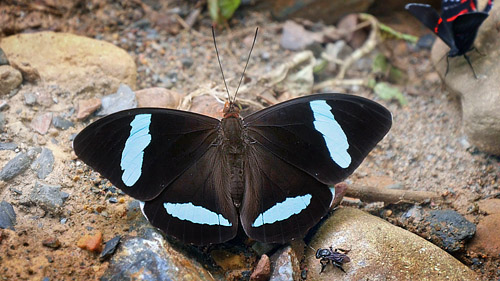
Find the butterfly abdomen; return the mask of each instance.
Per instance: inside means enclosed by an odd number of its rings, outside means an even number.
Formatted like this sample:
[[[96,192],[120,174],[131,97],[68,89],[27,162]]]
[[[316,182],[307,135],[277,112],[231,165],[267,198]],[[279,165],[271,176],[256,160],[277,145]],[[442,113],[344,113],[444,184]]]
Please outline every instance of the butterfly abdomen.
[[[224,155],[224,161],[227,163],[221,163],[227,167],[228,175],[224,175],[230,177],[230,182],[229,189],[233,203],[238,209],[241,204],[244,190],[244,169],[245,165],[244,161],[245,151],[245,145],[242,121],[240,117],[229,117],[223,119],[221,122],[222,145],[221,150]]]

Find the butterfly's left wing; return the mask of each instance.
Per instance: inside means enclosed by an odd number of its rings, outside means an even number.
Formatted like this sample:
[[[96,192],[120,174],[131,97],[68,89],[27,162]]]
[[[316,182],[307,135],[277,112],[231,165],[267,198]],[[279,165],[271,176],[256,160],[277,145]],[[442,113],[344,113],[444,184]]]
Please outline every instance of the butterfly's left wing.
[[[407,10],[440,38],[441,38],[446,45],[453,49],[455,45],[454,38],[452,31],[448,22],[444,21],[443,20],[436,11],[436,10],[429,5],[425,4],[411,3],[405,6],[406,11]]]
[[[377,143],[385,136],[392,124],[392,117],[389,111],[379,104],[361,97],[341,94],[322,94],[304,97],[284,102],[252,114],[244,119],[249,146],[247,154],[247,174],[244,198],[240,213],[241,222],[247,234],[254,239],[267,242],[282,242],[301,236],[324,216],[330,205],[332,196],[328,187],[341,181],[353,172]]]

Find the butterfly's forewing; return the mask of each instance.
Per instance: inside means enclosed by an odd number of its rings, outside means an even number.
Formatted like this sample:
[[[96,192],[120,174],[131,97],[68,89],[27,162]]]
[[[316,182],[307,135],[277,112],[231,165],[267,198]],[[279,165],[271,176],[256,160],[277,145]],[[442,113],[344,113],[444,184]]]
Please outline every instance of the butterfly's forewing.
[[[460,1],[452,0],[442,0],[442,12],[441,16],[445,21],[450,22],[456,19],[460,15],[467,13],[477,11],[477,4],[476,0],[464,0]]]
[[[212,146],[201,158],[193,162],[191,166],[155,199],[145,202],[143,212],[151,224],[161,229],[166,233],[175,237],[185,243],[200,245],[215,243],[222,243],[236,236],[238,225],[237,211],[232,201],[228,187],[230,178],[228,162],[224,160],[225,154],[220,151],[221,146]]]
[[[460,50],[459,54],[464,54],[469,51],[472,47],[478,31],[480,26],[488,16],[488,13],[482,12],[473,12],[471,13],[463,14],[457,17],[452,23],[452,29],[455,36],[455,43],[458,50]]]
[[[454,37],[451,29],[449,23],[443,20],[436,11],[436,10],[429,5],[423,4],[412,3],[406,5],[405,8],[414,16],[419,20],[428,28],[435,33],[438,37],[442,39],[444,43],[453,49],[455,46]]]
[[[356,169],[365,157],[390,129],[392,122],[392,117],[389,111],[377,103],[358,96],[339,94],[319,94],[290,100],[257,112],[245,118],[244,123],[247,129],[249,138],[270,153],[314,177],[324,184],[334,185],[344,179]]]
[[[217,119],[182,111],[153,108],[141,108],[119,112],[105,117],[91,124],[78,134],[73,143],[75,152],[78,157],[127,194],[142,201],[150,200],[156,197],[173,181],[196,161],[206,153],[212,143],[217,137],[217,129],[220,123]]]
[[[341,181],[354,171],[377,143],[385,136],[392,124],[392,116],[388,110],[376,103],[361,97],[337,94],[321,94],[295,99],[276,105],[253,114],[244,119],[249,145],[247,160],[245,193],[240,216],[244,229],[249,236],[261,241],[272,242],[282,242],[294,237],[303,236],[328,210],[332,197],[328,187]]]

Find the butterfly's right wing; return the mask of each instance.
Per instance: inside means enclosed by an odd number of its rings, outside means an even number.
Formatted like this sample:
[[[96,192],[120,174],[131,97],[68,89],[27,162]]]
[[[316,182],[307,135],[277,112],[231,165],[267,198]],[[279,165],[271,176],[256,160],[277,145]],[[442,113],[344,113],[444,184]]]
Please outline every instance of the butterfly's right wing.
[[[411,3],[406,5],[405,8],[407,10],[440,38],[441,38],[446,45],[453,49],[455,45],[454,38],[452,31],[449,24],[441,18],[434,8],[433,9],[430,5],[424,4]]]
[[[470,12],[472,13],[463,14],[457,17],[452,23],[452,28],[455,35],[455,41],[457,49],[464,53],[471,50],[479,28],[484,21],[488,17],[488,13],[484,12]]]

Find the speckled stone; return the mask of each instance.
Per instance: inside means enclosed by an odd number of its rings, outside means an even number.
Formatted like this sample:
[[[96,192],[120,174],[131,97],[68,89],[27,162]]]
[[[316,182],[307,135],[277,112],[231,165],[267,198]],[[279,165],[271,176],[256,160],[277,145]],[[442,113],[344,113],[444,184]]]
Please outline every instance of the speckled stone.
[[[442,280],[477,280],[478,276],[474,272],[447,253],[433,244],[414,234],[360,210],[352,208],[341,208],[333,213],[320,228],[309,245],[315,249],[332,247],[350,250],[348,255],[352,261],[343,266],[345,273],[332,266],[327,266],[324,272],[320,274],[321,266],[312,249],[307,249],[305,263],[308,270],[308,280]]]

